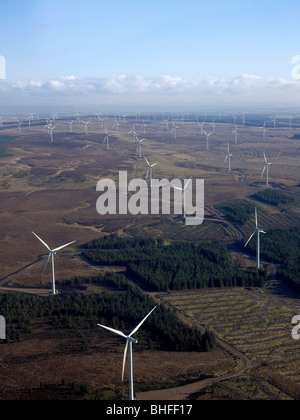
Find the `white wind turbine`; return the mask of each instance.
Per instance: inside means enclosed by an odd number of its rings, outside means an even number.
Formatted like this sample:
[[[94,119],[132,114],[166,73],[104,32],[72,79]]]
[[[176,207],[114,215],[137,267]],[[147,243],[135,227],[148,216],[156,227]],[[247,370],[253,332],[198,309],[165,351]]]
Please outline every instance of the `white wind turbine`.
[[[235,144],[237,144],[238,140],[238,126],[236,126],[235,130],[231,132],[235,135]]]
[[[182,191],[183,197],[183,216],[185,219],[186,215],[186,191],[189,185],[191,180],[192,180],[192,177],[191,177],[186,184],[184,188],[176,187],[174,186],[175,189]]]
[[[276,114],[272,120],[274,124],[274,130],[276,127],[276,119],[277,117]]]
[[[265,171],[266,171],[266,185],[269,185],[269,166],[273,164],[272,163],[267,161],[267,159],[265,153],[263,153],[264,157],[265,164],[262,172],[261,177],[263,176]]]
[[[255,226],[254,230],[252,234],[246,243],[245,246],[245,248],[256,233],[257,235],[257,267],[255,268],[259,269],[260,267],[260,234],[266,234],[266,232],[260,228],[259,229],[258,225],[257,208],[255,208]]]
[[[73,121],[69,122],[66,123],[69,125],[70,132],[72,133],[72,129]]]
[[[201,130],[201,134],[202,136],[204,132],[203,127],[205,123],[206,122],[201,122],[203,123],[196,123],[200,126]]]
[[[127,134],[132,134],[133,143],[134,141],[135,143],[137,136],[137,134],[135,130],[134,124],[133,123],[133,127],[132,130]]]
[[[49,254],[45,265],[44,268],[41,280],[42,282],[44,275],[45,271],[48,263],[51,257],[52,267],[52,292],[54,296],[57,292],[56,293],[55,282],[55,278],[54,261],[54,257],[58,251],[76,242],[76,241],[69,243],[55,249],[51,250],[47,244],[33,232],[32,232],[43,244],[48,250],[49,252]]]
[[[203,132],[205,135],[206,136],[207,150],[209,150],[209,138],[213,133],[212,132],[208,133],[206,133],[203,129]]]
[[[231,162],[232,154],[230,152],[230,147],[228,143],[227,146],[227,155],[226,155],[224,163],[228,160],[228,172],[232,171],[231,170]]]
[[[127,355],[128,349],[129,347],[129,400],[132,400],[131,401],[135,399],[134,395],[133,378],[133,360],[132,343],[138,344],[138,340],[137,340],[131,337],[140,329],[140,328],[143,324],[156,308],[156,307],[151,310],[151,311],[140,323],[131,333],[127,336],[122,332],[100,324],[97,324],[98,326],[114,333],[124,338],[125,338],[126,342],[125,347],[123,360],[122,375],[122,383],[124,380],[124,376],[125,366]]]
[[[81,121],[82,123],[83,125],[84,123],[85,129],[85,134],[88,135],[88,124],[90,123],[90,119],[88,122]]]
[[[106,129],[105,128],[106,135],[103,142],[104,144],[106,141],[107,146],[107,150],[109,150],[109,140],[110,134],[108,134]]]
[[[22,132],[21,126],[23,123],[24,122],[17,121],[17,123],[19,134],[23,133]]]
[[[174,137],[176,140],[177,136],[177,130],[180,128],[176,126],[172,120],[173,126],[172,135],[174,132]]]
[[[142,139],[140,140],[137,136],[136,139],[138,144],[137,145],[137,151],[139,154],[140,159],[142,156],[142,142],[146,139]]]
[[[115,122],[112,128],[115,128],[116,130],[117,133],[118,131],[119,125],[120,125],[115,117]]]
[[[148,166],[148,171],[146,176],[146,180],[149,174],[150,176],[150,187],[152,190],[152,184],[153,168],[158,164],[156,163],[152,165],[150,165],[150,164],[146,158],[144,157],[145,160]]]
[[[48,130],[48,135],[49,133],[51,143],[53,143],[53,132],[56,127],[57,126],[53,126],[52,123],[50,124],[45,126],[45,128],[49,129]]]

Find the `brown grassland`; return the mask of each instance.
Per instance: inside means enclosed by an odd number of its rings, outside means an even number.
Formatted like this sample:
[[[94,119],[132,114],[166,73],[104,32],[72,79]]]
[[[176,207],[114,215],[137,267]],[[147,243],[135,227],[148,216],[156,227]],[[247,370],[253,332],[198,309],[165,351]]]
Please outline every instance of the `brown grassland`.
[[[47,298],[51,289],[41,287],[41,275],[47,251],[32,234],[33,230],[53,248],[72,241],[77,242],[56,257],[56,279],[70,279],[75,276],[107,271],[107,267],[92,266],[80,258],[80,247],[88,241],[110,233],[161,238],[168,242],[182,240],[196,242],[214,240],[230,243],[252,232],[253,220],[240,227],[229,222],[214,206],[230,199],[245,198],[258,205],[260,222],[264,229],[300,226],[300,187],[300,141],[292,137],[298,129],[282,125],[275,129],[268,128],[264,140],[259,126],[240,126],[237,145],[234,141],[232,123],[216,121],[215,132],[210,138],[210,149],[206,150],[206,140],[196,122],[177,121],[177,138],[167,127],[165,121],[147,118],[144,134],[141,118],[120,119],[118,132],[112,128],[115,117],[107,116],[103,126],[93,117],[89,127],[89,134],[85,135],[83,125],[75,121],[72,134],[64,119],[57,120],[52,144],[43,125],[23,127],[19,136],[13,123],[2,130],[0,134],[18,136],[6,146],[9,156],[0,157],[0,293],[17,291],[41,295]],[[238,376],[202,388],[196,386],[190,397],[194,399],[300,399],[300,344],[291,337],[291,318],[300,312],[299,298],[284,287],[274,276],[263,290],[233,289],[214,289],[156,294],[157,299],[177,309],[179,314],[194,325],[211,327],[218,337],[245,355],[252,365]],[[105,397],[127,392],[120,380],[123,346],[113,337],[86,335],[90,346],[99,350],[95,355],[81,350],[79,337],[51,335],[51,325],[44,332],[42,324],[32,336],[19,343],[0,344],[0,399],[79,398],[78,384],[84,384],[92,390],[102,388]],[[134,122],[139,138],[144,138],[142,153],[153,163],[158,162],[154,170],[154,178],[205,179],[205,221],[201,226],[187,227],[175,216],[99,215],[96,210],[97,193],[96,184],[102,178],[118,179],[119,171],[128,171],[128,178],[145,177],[147,169],[144,160],[138,157],[130,132]],[[135,381],[140,393],[154,384],[158,387],[175,386],[188,381],[198,381],[205,375],[215,378],[236,371],[241,363],[238,357],[220,345],[210,353],[182,353],[157,351],[144,351],[134,353]],[[260,175],[263,168],[263,151],[273,164],[270,169],[270,188],[275,188],[294,198],[294,204],[276,208],[248,198],[266,187]],[[232,259],[240,266],[254,267],[255,261],[246,253],[232,252]],[[119,292],[105,285],[89,286],[83,293],[108,291],[115,294]],[[228,173],[225,161],[227,143],[231,143],[232,171]],[[109,151],[104,144],[105,127],[111,134]],[[50,282],[50,267],[46,272],[44,283]],[[207,121],[207,130],[213,130]]]

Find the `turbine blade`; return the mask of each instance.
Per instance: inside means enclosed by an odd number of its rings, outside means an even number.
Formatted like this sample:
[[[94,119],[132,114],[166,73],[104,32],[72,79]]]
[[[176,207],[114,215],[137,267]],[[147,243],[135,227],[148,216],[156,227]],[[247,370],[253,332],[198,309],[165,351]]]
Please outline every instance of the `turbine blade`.
[[[188,186],[191,181],[192,177],[191,176],[187,183],[184,189],[187,189]]]
[[[265,152],[263,152],[265,163],[267,163],[267,161],[266,157]]]
[[[122,374],[122,382],[124,382],[124,377],[125,367],[127,354],[128,348],[128,342],[129,344],[128,340],[126,340],[126,344],[125,346],[123,359]]]
[[[40,238],[33,232],[32,232],[44,245],[49,251],[51,251],[48,245]]]
[[[100,324],[97,324],[98,326],[103,328],[116,334],[119,335],[124,338],[127,339],[127,336],[123,333],[120,331],[113,329],[109,327],[104,326]]]
[[[245,247],[246,247],[254,235],[255,234],[255,230],[252,235],[250,237],[245,245]]]
[[[138,325],[129,335],[128,337],[130,337],[136,333],[142,325],[152,313],[156,308],[155,306],[150,312]]]
[[[261,176],[261,178],[264,174],[266,167],[267,166],[264,166]]]
[[[256,229],[258,226],[258,219],[257,212],[257,208],[255,208],[255,215]]]
[[[144,158],[145,160],[148,165],[149,167],[150,165],[147,159],[146,158],[145,156]]]
[[[76,242],[77,241],[72,241],[74,242],[71,242],[55,249],[54,248],[53,252],[56,252],[72,244]]]

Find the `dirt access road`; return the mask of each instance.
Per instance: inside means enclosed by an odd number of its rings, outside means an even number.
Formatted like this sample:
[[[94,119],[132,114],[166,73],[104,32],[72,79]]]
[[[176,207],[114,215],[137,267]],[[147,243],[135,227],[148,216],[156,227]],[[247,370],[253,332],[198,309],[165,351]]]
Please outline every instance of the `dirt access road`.
[[[242,375],[246,371],[254,366],[254,363],[243,354],[226,342],[219,338],[216,338],[218,345],[240,360],[238,368],[234,371],[226,374],[219,377],[209,378],[196,382],[182,386],[173,388],[154,391],[149,391],[136,394],[137,400],[151,400],[155,401],[162,400],[168,401],[169,400],[185,400],[189,395],[214,384],[222,381]],[[195,325],[190,319],[182,314],[178,313],[178,316],[186,323],[190,325]],[[202,332],[205,332],[205,328],[197,324],[196,325]],[[158,301],[161,299],[154,298]],[[164,300],[163,304],[167,304]]]

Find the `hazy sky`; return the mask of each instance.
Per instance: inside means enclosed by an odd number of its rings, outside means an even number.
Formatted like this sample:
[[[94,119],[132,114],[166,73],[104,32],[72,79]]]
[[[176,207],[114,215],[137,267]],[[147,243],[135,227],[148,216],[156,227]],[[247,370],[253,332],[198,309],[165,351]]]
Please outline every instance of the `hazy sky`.
[[[300,82],[294,75],[298,75],[297,60],[292,64],[293,57],[300,54],[300,0],[112,0],[11,0],[1,4],[0,23],[0,54],[6,58],[6,80],[0,80],[0,106],[11,104],[35,106],[42,105],[71,105],[80,100],[83,106],[127,105],[196,107],[229,105],[297,106],[300,95]]]

